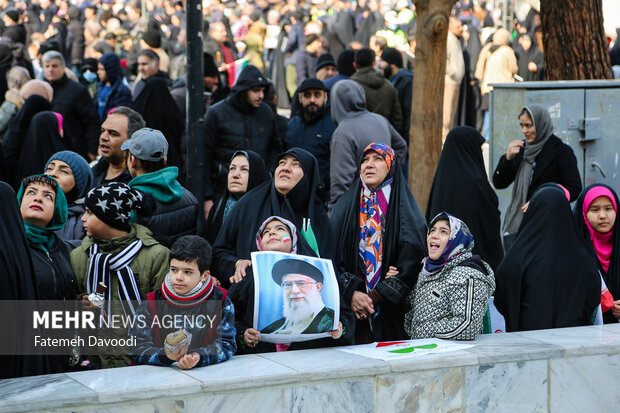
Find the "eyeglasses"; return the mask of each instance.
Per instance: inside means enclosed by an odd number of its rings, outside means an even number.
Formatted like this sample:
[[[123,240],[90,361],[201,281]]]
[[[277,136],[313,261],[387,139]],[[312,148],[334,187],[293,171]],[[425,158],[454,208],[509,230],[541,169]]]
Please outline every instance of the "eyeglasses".
[[[286,282],[282,282],[281,286],[287,289],[292,289],[293,285],[297,286],[300,289],[304,289],[310,286],[310,285],[317,284],[317,282],[298,281],[292,282],[284,281]]]

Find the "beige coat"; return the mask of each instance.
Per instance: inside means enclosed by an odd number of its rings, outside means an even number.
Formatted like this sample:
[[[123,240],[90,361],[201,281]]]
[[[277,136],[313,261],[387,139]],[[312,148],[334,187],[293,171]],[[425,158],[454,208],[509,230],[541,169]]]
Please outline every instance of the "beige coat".
[[[514,51],[507,43],[510,40],[504,36],[504,29],[498,29],[493,38],[493,42],[484,46],[480,53],[475,72],[475,77],[481,81],[481,91],[483,95],[488,93],[493,89],[489,85],[495,83],[510,83],[514,82],[513,75],[518,72],[517,60]],[[500,46],[491,53],[491,47]]]

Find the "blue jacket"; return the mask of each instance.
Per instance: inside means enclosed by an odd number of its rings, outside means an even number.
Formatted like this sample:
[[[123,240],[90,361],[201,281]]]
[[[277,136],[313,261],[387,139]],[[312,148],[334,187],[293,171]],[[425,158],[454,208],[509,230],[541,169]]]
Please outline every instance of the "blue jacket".
[[[107,97],[101,120],[103,121],[107,117],[107,113],[112,109],[119,106],[123,106],[132,107],[132,97],[131,92],[127,86],[123,82],[122,78],[120,78],[112,85],[112,89]],[[99,82],[95,99],[95,103],[98,110],[98,98],[104,86],[104,82]]]
[[[330,144],[332,135],[337,126],[332,120],[330,109],[328,106],[323,117],[311,123],[306,123],[300,114],[293,116],[289,122],[285,140],[285,150],[296,147],[304,149],[311,153],[317,159],[322,183],[327,188],[329,187],[330,155]]]
[[[398,131],[405,140],[409,142],[410,117],[411,113],[413,77],[415,75],[409,70],[405,69],[401,69],[398,73],[390,78],[390,80],[397,92],[399,101],[401,108],[403,119],[402,125],[399,131]]]

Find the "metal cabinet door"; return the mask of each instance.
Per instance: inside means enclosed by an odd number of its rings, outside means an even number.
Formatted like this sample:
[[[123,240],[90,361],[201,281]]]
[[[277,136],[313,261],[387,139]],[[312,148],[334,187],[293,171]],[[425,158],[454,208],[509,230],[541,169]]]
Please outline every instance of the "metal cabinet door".
[[[583,119],[585,111],[585,89],[548,89],[544,90],[527,90],[525,97],[525,105],[537,103],[548,109],[553,122],[554,134],[565,143],[571,146],[577,159],[578,168],[583,182],[584,180],[584,150],[580,144],[581,134],[579,127],[580,121]]]
[[[588,89],[585,93],[585,113],[584,120],[581,125],[582,129],[582,135],[581,144],[585,151],[584,160],[584,186],[594,183],[604,183],[620,190],[620,172],[619,163],[620,141],[620,88],[603,88],[601,89]]]

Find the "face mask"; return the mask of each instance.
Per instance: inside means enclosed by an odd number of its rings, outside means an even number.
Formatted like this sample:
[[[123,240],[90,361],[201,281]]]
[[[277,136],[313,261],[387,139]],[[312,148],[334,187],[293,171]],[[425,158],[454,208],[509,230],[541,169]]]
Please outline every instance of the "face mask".
[[[83,73],[84,80],[85,79],[88,83],[92,83],[97,78],[97,74],[89,71],[87,71]]]

